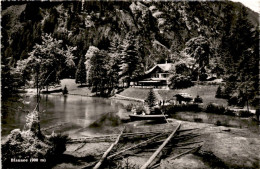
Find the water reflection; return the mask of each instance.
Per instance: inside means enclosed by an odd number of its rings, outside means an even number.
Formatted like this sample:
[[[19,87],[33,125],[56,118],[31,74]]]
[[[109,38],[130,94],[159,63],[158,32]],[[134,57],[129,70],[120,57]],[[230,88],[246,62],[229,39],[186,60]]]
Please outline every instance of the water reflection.
[[[129,119],[128,114],[124,107],[132,102],[128,101],[105,99],[107,98],[91,97],[85,97],[69,95],[66,97],[59,95],[60,96],[50,95],[42,95],[41,98],[40,109],[41,127],[44,128],[61,123],[68,123],[61,132],[65,131],[69,133],[77,129],[81,129],[85,132],[90,132],[91,134],[99,132],[101,133],[106,131],[110,127],[118,125],[122,125],[122,121]],[[25,111],[32,111],[36,104],[36,97],[28,97],[24,96],[22,99],[19,97],[13,97],[2,101],[2,136],[6,136],[12,130],[16,128],[22,129],[25,123],[27,112]],[[174,118],[182,120],[200,122],[243,128],[248,128],[252,131],[259,132],[258,124],[250,119],[245,119],[236,117],[204,113],[202,112],[198,113],[186,112],[179,112],[174,115]],[[30,102],[30,104],[22,104],[23,99],[26,102]],[[88,126],[92,125],[91,131]],[[139,122],[133,124],[139,125]]]
[[[61,123],[68,122],[79,128],[83,128],[87,127],[92,123],[101,118],[101,116],[107,113],[113,113],[117,114],[121,118],[127,117],[127,114],[123,115],[126,112],[122,103],[109,99],[94,97],[85,97],[69,95],[66,97],[62,96],[48,95],[42,95],[41,98],[40,109],[41,127],[47,127]],[[19,104],[18,99],[11,98],[1,103],[6,106],[2,106],[8,108],[2,109],[2,135],[8,135],[12,129],[17,128],[22,129],[25,122],[25,117],[28,113],[18,111],[15,107]],[[24,110],[33,110],[36,104],[36,97],[24,97],[25,101],[30,101],[30,104],[24,106]],[[130,104],[129,102],[125,102],[124,104]]]
[[[192,112],[178,112],[173,115],[173,118],[181,120],[189,121],[194,122],[200,122],[213,124],[231,127],[242,128],[247,128],[251,131],[258,133],[259,131],[259,127],[257,123],[258,122],[256,122],[250,118],[245,118],[235,117],[231,116],[214,114],[201,112],[196,113]]]

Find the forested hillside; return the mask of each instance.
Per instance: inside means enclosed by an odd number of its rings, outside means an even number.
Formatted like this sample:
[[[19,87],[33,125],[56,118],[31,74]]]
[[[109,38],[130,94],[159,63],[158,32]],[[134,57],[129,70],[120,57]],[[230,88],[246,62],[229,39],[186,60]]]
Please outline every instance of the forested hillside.
[[[106,2],[90,1],[88,2],[2,2],[2,39],[1,43],[2,67],[2,86],[3,92],[8,91],[25,84],[31,77],[29,71],[18,72],[23,64],[28,63],[28,58],[33,57],[37,48],[36,44],[42,44],[39,48],[40,53],[44,51],[43,39],[49,37],[61,42],[55,44],[62,51],[54,51],[53,55],[66,55],[65,60],[71,56],[75,66],[69,66],[64,70],[65,65],[57,64],[61,61],[56,61],[54,81],[68,77],[81,77],[80,71],[85,69],[82,63],[86,63],[92,66],[91,72],[87,75],[92,79],[91,83],[98,91],[98,86],[114,88],[122,78],[128,82],[140,76],[148,69],[157,63],[172,62],[180,64],[187,64],[184,66],[191,68],[193,73],[196,72],[194,76],[205,74],[209,76],[215,74],[226,81],[224,92],[229,98],[247,93],[252,105],[256,105],[258,92],[258,68],[259,60],[258,43],[259,31],[258,14],[246,8],[242,4],[227,1],[219,2],[145,2],[116,1]],[[95,80],[102,77],[111,77],[102,82]],[[50,69],[52,65],[41,69],[45,70]],[[101,71],[97,65],[104,65]],[[97,57],[93,58],[93,52]]]

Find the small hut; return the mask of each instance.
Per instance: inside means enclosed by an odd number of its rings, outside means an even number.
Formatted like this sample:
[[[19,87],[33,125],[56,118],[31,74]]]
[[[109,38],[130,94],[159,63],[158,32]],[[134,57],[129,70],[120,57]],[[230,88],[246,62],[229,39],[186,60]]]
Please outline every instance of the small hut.
[[[179,93],[173,96],[176,97],[176,101],[180,103],[178,104],[182,104],[182,102],[189,103],[193,100],[193,98],[190,94],[186,93]]]

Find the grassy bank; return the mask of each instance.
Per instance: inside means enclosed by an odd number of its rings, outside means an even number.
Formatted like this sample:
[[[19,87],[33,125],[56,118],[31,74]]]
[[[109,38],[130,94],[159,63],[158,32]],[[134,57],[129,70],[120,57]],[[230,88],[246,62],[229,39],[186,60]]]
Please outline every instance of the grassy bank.
[[[88,87],[81,87],[80,84],[76,84],[75,81],[75,79],[62,79],[61,82],[61,87],[63,90],[65,86],[65,84],[68,90],[69,94],[74,95],[88,96],[92,96],[93,94]]]
[[[132,88],[128,88],[123,91],[124,92],[118,93],[123,96],[135,98],[139,99],[143,99],[143,100],[147,98],[148,93],[150,89],[133,88]]]
[[[164,100],[165,99],[169,99],[173,98],[174,95],[180,93],[187,93],[191,95],[194,99],[198,94],[203,100],[203,103],[206,105],[210,103],[215,103],[219,105],[227,106],[227,101],[224,99],[215,98],[215,94],[218,86],[214,85],[196,85],[186,89],[168,90],[158,90],[158,92]]]
[[[191,95],[194,99],[198,94],[203,100],[204,105],[208,105],[210,103],[215,103],[219,105],[226,106],[227,106],[227,101],[224,99],[215,98],[215,94],[218,86],[214,85],[195,85],[195,86],[185,89],[170,90],[160,89],[156,89],[162,98],[165,100],[173,99],[173,96],[179,93],[187,93]],[[128,97],[131,97],[141,99],[146,99],[149,89],[143,88],[127,88],[122,92],[118,94]]]

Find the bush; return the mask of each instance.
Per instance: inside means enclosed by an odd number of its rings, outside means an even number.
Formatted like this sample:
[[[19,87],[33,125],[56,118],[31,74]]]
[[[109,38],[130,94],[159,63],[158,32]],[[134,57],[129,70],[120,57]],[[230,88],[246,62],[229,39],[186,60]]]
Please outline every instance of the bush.
[[[137,105],[133,106],[131,111],[134,113],[138,114],[142,114],[143,112],[147,113],[144,106],[142,105]]]
[[[6,142],[2,144],[2,160],[3,168],[51,168],[50,166],[56,163],[57,157],[63,153],[66,149],[66,143],[68,140],[68,136],[59,135],[53,134],[50,136],[42,136],[41,138],[37,137],[34,132],[29,130],[21,131],[19,129],[15,129],[9,134]],[[20,163],[12,163],[10,158],[23,159],[28,159],[32,158],[41,159],[46,159],[47,163],[32,163],[28,162]]]
[[[234,96],[233,96],[229,98],[228,101],[228,105],[237,105],[238,103],[238,97]]]
[[[217,89],[215,96],[217,98],[221,98],[222,96],[222,91],[220,85]]]
[[[249,112],[247,111],[239,111],[239,116],[242,117],[249,117],[253,115]]]
[[[194,85],[189,76],[177,75],[175,75],[171,77],[169,81],[170,81],[169,87],[172,89],[181,89],[190,87]]]
[[[194,103],[203,103],[203,99],[198,95],[197,96],[194,100]]]
[[[221,126],[223,124],[218,120],[216,123],[217,126]]]
[[[231,109],[226,108],[225,115],[235,116],[237,115],[233,112],[235,111],[229,110]]]
[[[66,149],[66,144],[69,139],[68,135],[65,135],[52,133],[52,134],[49,139],[49,140],[51,144],[52,148],[49,153],[53,155],[62,154]]]
[[[212,103],[211,102],[208,106],[207,104],[207,108],[206,106],[205,112],[210,113],[220,114],[225,115],[235,116],[237,114],[233,113],[235,112],[231,110],[222,106],[219,106]]]
[[[203,119],[199,118],[194,118],[194,122],[202,123],[203,121]]]
[[[206,73],[201,74],[199,76],[199,80],[202,81],[206,81],[208,76]]]
[[[223,106],[219,106],[211,103],[212,104],[207,105],[205,112],[210,113],[220,114],[224,114],[226,110]]]
[[[202,109],[198,104],[183,104],[179,105],[170,105],[164,106],[161,108],[163,112],[164,111],[167,114],[172,114],[176,112],[185,111],[199,112],[203,110]]]
[[[129,113],[131,111],[134,105],[132,103],[127,105],[124,107]]]

